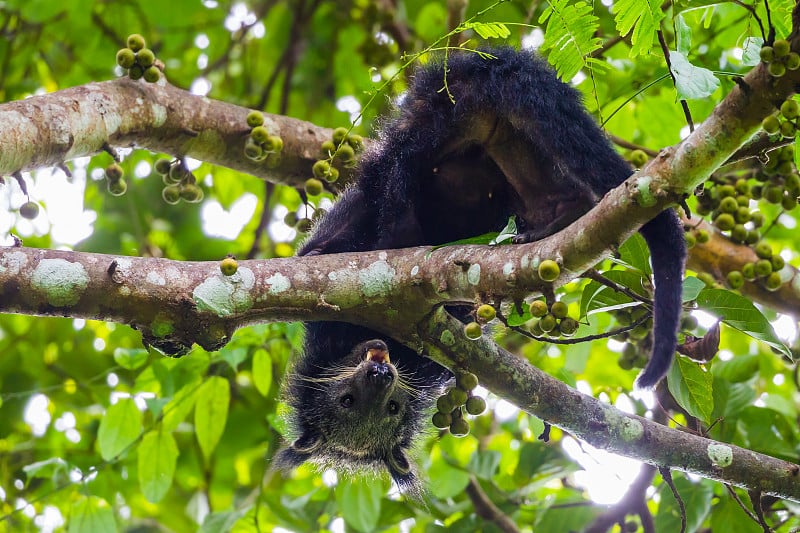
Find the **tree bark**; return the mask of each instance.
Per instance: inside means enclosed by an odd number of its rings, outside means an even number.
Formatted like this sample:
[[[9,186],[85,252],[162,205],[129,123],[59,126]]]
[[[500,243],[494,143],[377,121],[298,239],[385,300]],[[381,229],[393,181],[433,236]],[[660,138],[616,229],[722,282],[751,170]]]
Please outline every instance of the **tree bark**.
[[[75,158],[94,155],[113,147],[135,147],[179,157],[186,156],[253,175],[277,183],[300,186],[312,175],[311,168],[316,160],[328,156],[321,152],[321,143],[331,138],[332,130],[286,116],[265,114],[265,125],[271,134],[281,136],[284,144],[279,163],[269,159],[258,163],[243,156],[244,144],[250,130],[245,121],[250,109],[196,95],[168,84],[164,78],[156,84],[122,78],[89,84],[0,105],[0,175],[58,165]],[[352,170],[342,169],[341,182],[345,184],[352,175]]]

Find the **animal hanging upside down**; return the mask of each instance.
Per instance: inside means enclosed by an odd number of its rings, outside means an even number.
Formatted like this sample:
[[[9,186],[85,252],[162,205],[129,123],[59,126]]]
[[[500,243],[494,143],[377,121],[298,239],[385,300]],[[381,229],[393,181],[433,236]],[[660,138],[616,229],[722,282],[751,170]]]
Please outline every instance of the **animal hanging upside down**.
[[[553,234],[576,220],[631,174],[630,166],[610,147],[606,137],[581,104],[578,91],[558,80],[549,65],[531,53],[500,49],[489,51],[495,58],[468,52],[449,56],[446,73],[441,63],[427,66],[418,71],[398,110],[360,162],[357,182],[344,192],[301,249],[299,256],[441,244],[502,229],[510,215],[515,215],[520,232],[513,242],[531,242]],[[276,466],[289,469],[307,461],[347,471],[386,469],[402,489],[415,491],[417,480],[408,452],[427,420],[427,410],[453,374],[407,347],[366,328],[339,322],[308,323],[305,347],[285,385],[285,394],[293,412],[290,421],[298,438],[276,455]],[[675,351],[681,306],[681,286],[686,252],[682,227],[674,211],[666,210],[640,229],[651,251],[655,282],[653,350],[650,360],[636,382],[639,387],[653,387],[667,373]],[[441,89],[445,78],[456,103]]]

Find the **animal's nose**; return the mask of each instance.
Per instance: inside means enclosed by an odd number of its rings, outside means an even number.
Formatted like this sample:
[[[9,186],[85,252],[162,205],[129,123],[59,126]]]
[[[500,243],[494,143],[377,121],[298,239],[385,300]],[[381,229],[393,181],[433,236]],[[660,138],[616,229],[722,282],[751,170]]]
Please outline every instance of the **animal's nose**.
[[[388,386],[393,381],[393,375],[388,365],[383,363],[378,363],[371,365],[367,373],[367,378],[381,386]]]

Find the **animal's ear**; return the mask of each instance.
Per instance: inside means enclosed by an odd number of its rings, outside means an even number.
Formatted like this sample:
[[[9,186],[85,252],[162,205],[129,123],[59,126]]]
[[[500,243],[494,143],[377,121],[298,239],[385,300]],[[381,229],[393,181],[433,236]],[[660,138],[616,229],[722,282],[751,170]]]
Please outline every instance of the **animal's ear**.
[[[416,486],[416,477],[410,462],[401,446],[395,446],[389,454],[385,457],[385,462],[391,476],[402,490],[406,490],[407,488]]]
[[[322,446],[323,440],[322,435],[311,430],[306,430],[303,434],[294,441],[287,447],[279,451],[274,458],[274,462],[275,466],[283,470],[287,470],[297,467],[307,460]]]

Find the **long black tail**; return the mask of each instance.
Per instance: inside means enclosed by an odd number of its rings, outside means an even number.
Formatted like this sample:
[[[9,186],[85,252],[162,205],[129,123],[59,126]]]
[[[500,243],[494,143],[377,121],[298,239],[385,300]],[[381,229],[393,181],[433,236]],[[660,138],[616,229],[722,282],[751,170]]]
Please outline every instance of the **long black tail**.
[[[641,228],[640,232],[646,240],[650,251],[655,284],[653,346],[650,360],[637,379],[636,384],[638,388],[649,388],[654,386],[667,374],[673,359],[677,343],[677,334],[681,313],[681,297],[684,265],[687,251],[681,223],[676,213],[670,209],[661,213]]]

